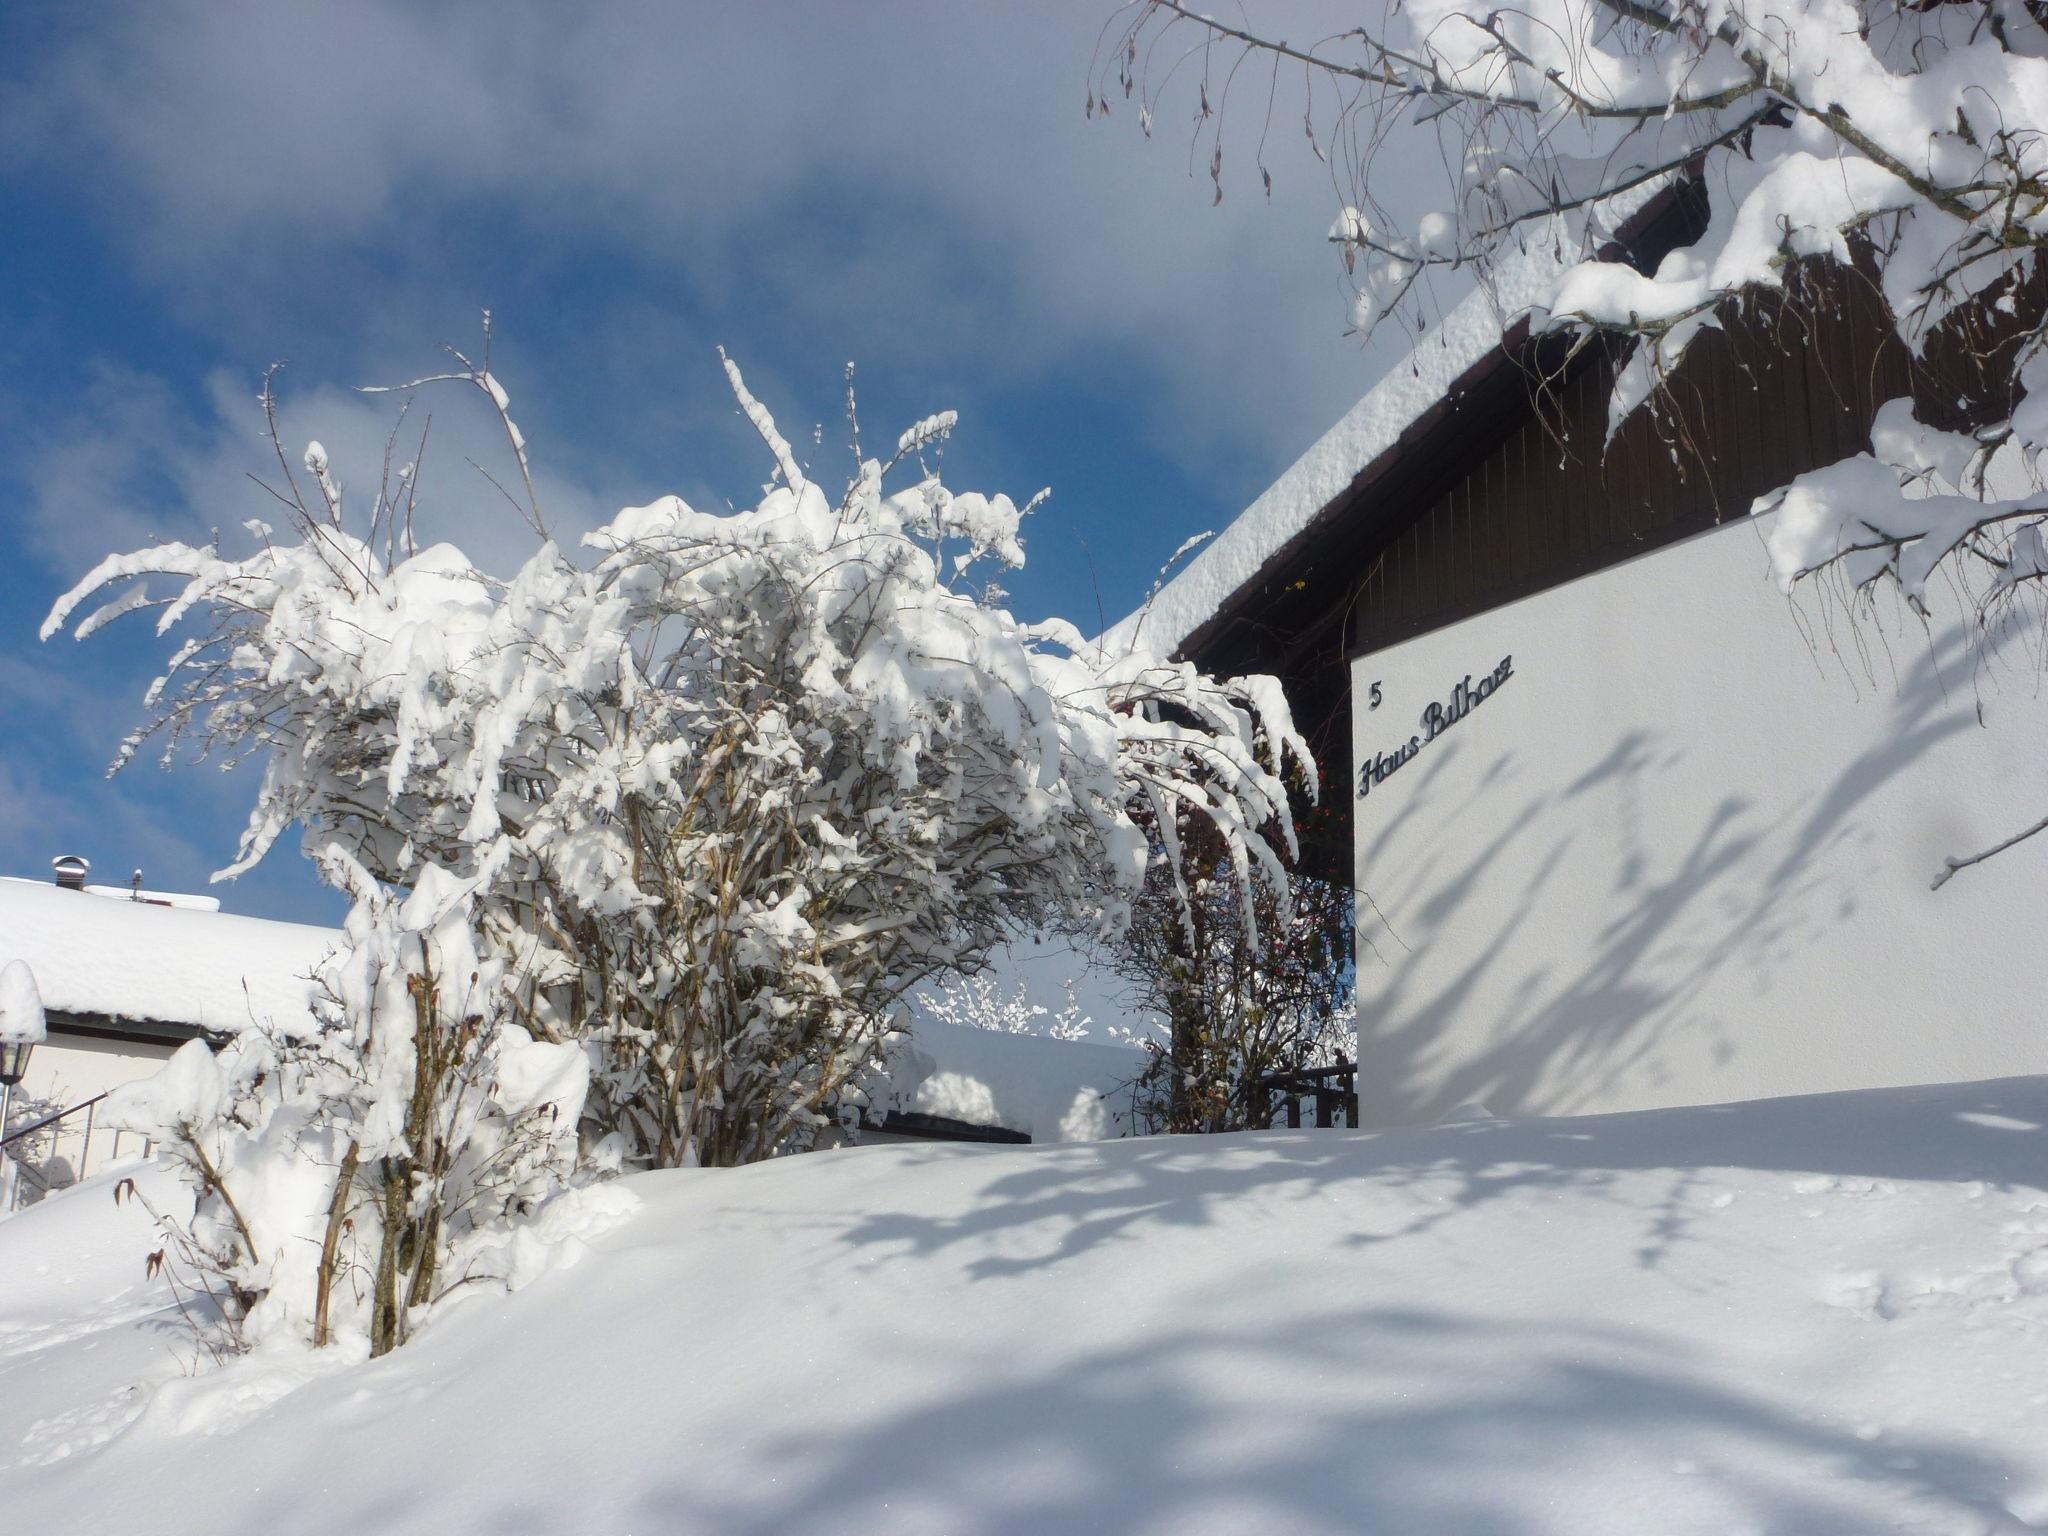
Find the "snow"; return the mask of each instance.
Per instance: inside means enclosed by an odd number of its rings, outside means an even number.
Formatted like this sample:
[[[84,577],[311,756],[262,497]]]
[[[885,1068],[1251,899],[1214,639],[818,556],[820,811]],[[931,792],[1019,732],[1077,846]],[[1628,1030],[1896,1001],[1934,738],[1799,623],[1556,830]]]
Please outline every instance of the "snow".
[[[0,966],[0,1042],[38,1044],[47,1037],[45,1011],[33,971],[26,962],[15,958]]]
[[[214,1031],[238,1029],[255,1017],[286,1021],[306,1015],[312,1002],[311,972],[339,935],[318,927],[148,903],[65,890],[44,883],[0,878],[0,962],[21,959],[33,971],[48,1011],[187,1024]]]
[[[216,912],[220,910],[220,898],[189,893],[157,891],[135,886],[117,886],[89,884],[83,888],[87,893],[103,897],[174,907],[197,911]],[[16,877],[0,877],[0,880],[12,880]]]
[[[174,1316],[142,1270],[148,1220],[97,1181],[0,1224],[0,1489],[14,1529],[327,1536],[415,1532],[946,1533],[950,1536],[1372,1532],[1376,1536],[1686,1536],[1693,1533],[2021,1532],[2048,1524],[2048,1079],[2013,1080],[1569,1120],[1470,1121],[1398,1132],[1279,1132],[1019,1149],[892,1146],[618,1180],[638,1209],[564,1210],[584,1254],[508,1297],[478,1293],[396,1355],[365,1365],[300,1354],[190,1374]]]
[[[889,1087],[878,1099],[878,1109],[928,1114],[1022,1132],[1036,1143],[1085,1141],[1132,1134],[1130,1085],[1147,1068],[1148,1056],[1137,1049],[918,1020],[911,1034],[892,1044],[885,1063]]]

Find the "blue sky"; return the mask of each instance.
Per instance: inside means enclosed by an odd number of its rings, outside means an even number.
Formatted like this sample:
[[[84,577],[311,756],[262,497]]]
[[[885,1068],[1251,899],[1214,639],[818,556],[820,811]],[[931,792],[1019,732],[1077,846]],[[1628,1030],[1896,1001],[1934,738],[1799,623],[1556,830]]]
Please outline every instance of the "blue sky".
[[[1187,534],[1221,526],[1354,401],[1385,361],[1345,333],[1343,276],[1323,241],[1335,194],[1301,144],[1296,101],[1269,201],[1235,143],[1221,207],[1171,106],[1148,141],[1129,113],[1084,119],[1090,57],[1114,0],[1034,0],[1034,4],[690,5],[99,3],[89,7],[18,0],[0,13],[0,647],[0,873],[41,875],[56,852],[86,852],[100,877],[197,890],[230,857],[251,787],[245,776],[187,764],[101,776],[163,651],[144,627],[40,645],[34,631],[52,599],[104,552],[236,526],[263,511],[257,383],[279,358],[286,440],[323,440],[344,479],[372,482],[392,406],[349,391],[429,370],[440,342],[471,343],[482,307],[497,315],[496,364],[534,451],[551,517],[569,532],[669,490],[708,507],[753,496],[766,465],[725,391],[713,349],[726,345],[792,439],[823,423],[822,463],[841,453],[840,370],[857,361],[863,423],[876,436],[939,408],[961,412],[947,477],[956,488],[1055,493],[1026,529],[1030,564],[1011,584],[1021,612],[1112,620],[1142,597],[1159,564]],[[461,458],[494,446],[478,403],[440,396],[423,489],[435,531],[506,567],[524,551],[523,530]],[[287,846],[221,896],[234,909],[325,920],[338,911]],[[1262,13],[1307,32],[1344,8],[1269,4]]]

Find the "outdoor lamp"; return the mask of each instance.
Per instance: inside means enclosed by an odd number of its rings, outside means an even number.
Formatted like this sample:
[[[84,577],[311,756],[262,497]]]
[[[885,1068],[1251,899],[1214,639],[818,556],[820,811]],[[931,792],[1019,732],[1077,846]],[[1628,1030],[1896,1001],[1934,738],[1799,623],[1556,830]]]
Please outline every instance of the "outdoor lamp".
[[[25,1075],[34,1045],[46,1037],[45,1014],[33,974],[25,962],[17,959],[0,968],[0,1088],[10,1088],[20,1083]]]
[[[0,1085],[12,1087],[20,1083],[25,1077],[35,1040],[27,1038],[13,1039],[0,1039]]]

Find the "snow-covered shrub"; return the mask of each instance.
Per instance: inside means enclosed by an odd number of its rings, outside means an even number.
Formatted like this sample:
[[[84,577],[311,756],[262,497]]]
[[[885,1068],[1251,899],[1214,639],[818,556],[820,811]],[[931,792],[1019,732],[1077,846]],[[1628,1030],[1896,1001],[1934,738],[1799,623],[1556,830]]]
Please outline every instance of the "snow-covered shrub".
[[[1225,155],[1220,105],[1243,63],[1246,82],[1306,73],[1309,139],[1349,195],[1329,233],[1357,287],[1352,320],[1361,332],[1416,306],[1433,273],[1474,272],[1540,333],[1569,337],[1573,353],[1605,336],[1630,347],[1611,394],[1610,431],[1637,409],[1661,407],[1660,391],[1695,339],[1745,304],[1870,290],[1910,356],[1946,355],[1923,399],[1897,398],[1879,410],[1869,450],[1811,472],[1755,503],[1778,514],[1768,546],[1784,586],[1829,572],[1853,595],[1891,586],[1915,609],[1937,570],[1956,580],[1989,622],[2017,595],[2048,583],[2048,489],[2040,465],[2048,444],[2048,14],[2025,0],[1713,0],[1526,0],[1507,8],[1441,0],[1359,6],[1356,25],[1303,48],[1276,40],[1283,9],[1218,18],[1171,0],[1139,0],[1112,41],[1089,106],[1107,111],[1110,87],[1139,96],[1148,132],[1162,92],[1187,84],[1220,199]],[[1656,197],[1685,184],[1704,222],[1697,239],[1639,271],[1618,232]],[[1414,193],[1414,132],[1432,123],[1450,179],[1448,200],[1415,217],[1391,211]],[[1835,281],[1802,285],[1801,271],[1818,263]],[[1939,883],[1976,858],[1949,861]],[[2047,830],[2046,819],[2003,844]]]
[[[345,946],[322,967],[320,1000],[309,1018],[252,1024],[213,1053],[203,1041],[188,1041],[157,1076],[117,1090],[108,1108],[113,1122],[151,1137],[187,1173],[199,1196],[190,1226],[166,1230],[166,1259],[187,1283],[215,1299],[227,1337],[243,1347],[278,1341],[350,1342],[379,1355],[405,1341],[414,1318],[451,1290],[479,1280],[508,1281],[506,1222],[530,1214],[562,1187],[573,1169],[587,1068],[579,1047],[536,1041],[514,1022],[503,966],[477,954],[466,891],[451,875],[429,870],[406,897],[370,885],[350,913]]]
[[[886,461],[859,457],[841,495],[826,495],[728,364],[736,400],[774,458],[776,477],[752,510],[707,515],[672,497],[620,513],[574,561],[549,539],[505,393],[488,368],[459,357],[462,381],[489,397],[515,453],[539,547],[508,580],[492,579],[451,546],[417,544],[417,465],[386,481],[352,529],[339,480],[317,443],[302,458],[312,498],[279,448],[292,540],[254,522],[250,553],[172,544],[106,559],[52,609],[44,635],[157,607],[159,632],[198,622],[149,694],[157,717],[124,746],[122,762],[151,734],[267,765],[233,875],[297,824],[323,875],[356,903],[319,1022],[247,1035],[210,1067],[192,1057],[133,1105],[129,1122],[180,1143],[210,1201],[194,1241],[247,1316],[325,1340],[342,1277],[366,1274],[372,1348],[402,1340],[410,1309],[464,1278],[464,1234],[515,1221],[565,1182],[579,1108],[591,1167],[738,1163],[801,1147],[861,1090],[908,991],[936,974],[974,970],[1009,927],[1058,919],[1109,933],[1123,925],[1152,855],[1139,818],[1192,814],[1240,872],[1284,878],[1262,828],[1292,839],[1281,775],[1300,745],[1271,678],[1217,681],[1143,651],[1104,652],[1063,622],[1021,623],[968,575],[979,562],[1020,565],[1019,507],[1007,497],[950,492],[924,462],[954,426],[950,412],[916,424]],[[261,1191],[262,1215],[237,1208],[243,1187]]]
[[[1354,894],[1349,886],[1299,873],[1283,888],[1261,872],[1234,869],[1205,829],[1182,818],[1178,839],[1185,894],[1162,863],[1150,877],[1128,928],[1102,948],[1106,961],[1165,1024],[1143,1032],[1112,1030],[1150,1053],[1150,1063],[1136,1083],[1136,1109],[1145,1123],[1173,1132],[1207,1132],[1270,1127],[1274,1102],[1258,1085],[1265,1075],[1357,1060],[1356,999],[1352,958]]]

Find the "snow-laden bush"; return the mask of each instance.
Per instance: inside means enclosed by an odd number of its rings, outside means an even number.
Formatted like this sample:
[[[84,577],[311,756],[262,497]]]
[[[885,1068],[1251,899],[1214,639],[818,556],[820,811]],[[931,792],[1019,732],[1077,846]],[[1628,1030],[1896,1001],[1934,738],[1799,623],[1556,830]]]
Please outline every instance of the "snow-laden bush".
[[[1355,895],[1351,887],[1299,871],[1283,886],[1259,871],[1237,871],[1207,829],[1183,816],[1178,832],[1178,872],[1155,866],[1126,929],[1100,949],[1103,962],[1127,983],[1135,1000],[1165,1022],[1161,1028],[1110,1031],[1148,1051],[1149,1063],[1134,1085],[1134,1109],[1147,1127],[1179,1133],[1266,1128],[1272,1124],[1273,1098],[1260,1084],[1267,1075],[1358,1060],[1355,977],[1352,955]]]
[[[1120,927],[1149,855],[1132,810],[1191,800],[1245,863],[1279,867],[1259,832],[1285,804],[1278,774],[1292,727],[1270,681],[1217,684],[1151,655],[1101,653],[1065,623],[1019,624],[991,590],[961,584],[981,560],[1020,565],[1019,508],[1006,497],[951,493],[930,473],[892,494],[882,484],[893,464],[914,461],[952,427],[950,414],[920,423],[900,440],[890,465],[868,459],[835,501],[811,481],[734,373],[734,388],[775,456],[780,480],[752,513],[708,516],[671,499],[627,513],[596,535],[595,599],[644,653],[606,722],[616,762],[583,756],[559,766],[540,806],[541,888],[604,1017],[597,1091],[634,1155],[725,1164],[757,1158],[808,1137],[877,1057],[900,998],[930,976],[976,969],[1013,924],[1059,918]]]
[[[165,1232],[176,1278],[212,1296],[234,1342],[362,1342],[376,1355],[403,1343],[413,1319],[450,1291],[473,1282],[514,1280],[511,1226],[564,1187],[574,1169],[587,1066],[577,1045],[536,1041],[513,1021],[504,964],[478,955],[465,883],[428,868],[407,896],[364,882],[345,929],[345,946],[322,967],[320,1001],[307,1019],[260,1022],[234,1035],[216,1055],[203,1041],[188,1041],[159,1075],[118,1091],[109,1108],[116,1123],[146,1134],[187,1173],[199,1196],[194,1220]]]
[[[1431,273],[1472,272],[1491,284],[1513,269],[1514,310],[1579,348],[1607,336],[1631,344],[1611,394],[1610,429],[1659,397],[1692,342],[1743,304],[1800,296],[1803,267],[1833,271],[1807,294],[1868,287],[1909,355],[1944,354],[1926,400],[1894,399],[1879,410],[1869,451],[1814,470],[1755,504],[1778,514],[1768,545],[1785,587],[1827,572],[1857,595],[1892,586],[1916,609],[1938,570],[1974,597],[1987,622],[2018,593],[2048,584],[2048,487],[2039,468],[2048,444],[2048,271],[2048,15],[2027,0],[1523,0],[1506,7],[1447,0],[1360,5],[1354,26],[1305,45],[1279,41],[1284,5],[1219,18],[1173,0],[1137,0],[1113,40],[1089,106],[1107,112],[1109,86],[1139,98],[1144,125],[1175,81],[1188,82],[1220,199],[1224,158],[1221,109],[1241,72],[1240,91],[1300,70],[1308,83],[1308,138],[1348,197],[1329,233],[1357,287],[1352,321],[1364,333],[1415,304]],[[1705,217],[1698,238],[1640,271],[1620,232],[1660,194],[1685,185]],[[1418,216],[1393,211],[1415,193],[1413,133],[1427,123],[1438,133],[1449,197]],[[1959,378],[1971,396],[1956,423]],[[1950,860],[1940,880],[1976,859]],[[2048,828],[2046,819],[2001,846]]]
[[[260,754],[267,769],[233,873],[256,862],[295,823],[324,875],[356,902],[320,1020],[248,1036],[206,1072],[192,1056],[131,1117],[185,1147],[212,1205],[195,1239],[250,1318],[293,1276],[275,1310],[316,1342],[343,1271],[368,1265],[373,1348],[402,1339],[409,1309],[463,1278],[462,1244],[523,1216],[569,1175],[560,1126],[582,1116],[587,1166],[735,1164],[801,1147],[858,1097],[907,991],[939,973],[973,971],[1010,925],[1058,920],[1112,932],[1125,922],[1152,855],[1139,821],[1196,815],[1239,871],[1285,879],[1262,828],[1292,842],[1281,772],[1301,747],[1271,678],[1217,682],[1151,654],[1099,650],[1065,622],[1021,623],[969,575],[979,562],[1020,565],[1019,507],[1007,497],[950,492],[924,462],[954,426],[950,412],[916,424],[886,461],[861,457],[840,496],[824,493],[728,364],[735,397],[774,458],[776,477],[751,511],[707,515],[672,497],[618,514],[574,561],[549,539],[498,380],[465,360],[458,378],[488,395],[513,447],[540,545],[509,580],[494,580],[449,545],[416,545],[417,466],[405,466],[351,529],[340,484],[317,443],[303,457],[314,499],[279,450],[294,539],[255,523],[252,553],[170,544],[105,560],[53,608],[44,635],[159,608],[158,631],[199,623],[150,692],[157,715],[123,750],[157,732],[227,758]],[[577,1072],[553,1058],[540,1099],[522,1065],[540,1046],[578,1046]],[[264,1214],[228,1209],[239,1179],[263,1193]],[[375,1261],[336,1250],[335,1222]],[[326,1252],[322,1277],[299,1275],[307,1250]]]

